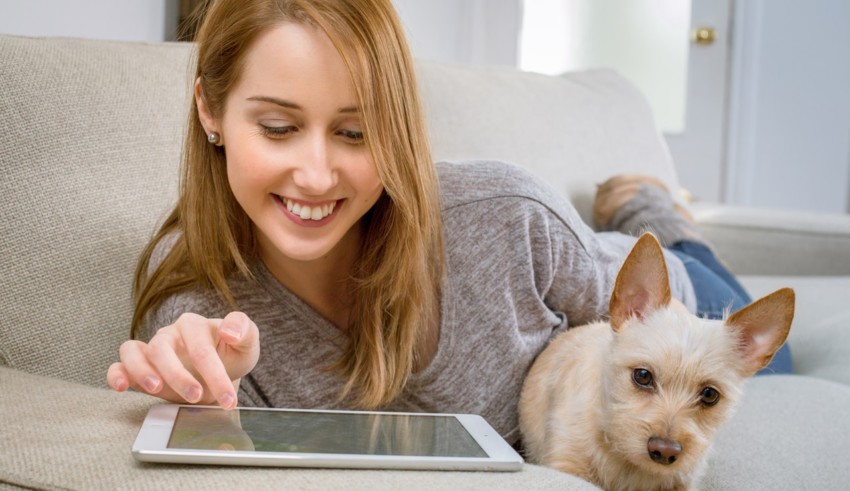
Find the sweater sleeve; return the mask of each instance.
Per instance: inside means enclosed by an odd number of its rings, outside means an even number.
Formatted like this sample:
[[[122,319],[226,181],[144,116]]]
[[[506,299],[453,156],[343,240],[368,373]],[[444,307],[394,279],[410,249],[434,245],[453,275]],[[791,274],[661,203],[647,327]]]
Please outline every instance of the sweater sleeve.
[[[172,295],[168,297],[147,314],[139,332],[139,339],[143,341],[148,342],[160,328],[173,324],[182,313],[191,312],[208,317],[221,316],[221,301],[209,292],[203,292],[196,288],[191,288]],[[150,274],[160,265],[174,246],[180,236],[176,231],[163,237],[155,247],[146,271]]]
[[[503,237],[507,229],[511,241],[523,245],[510,248],[510,253],[497,254],[498,247],[492,238],[486,239],[466,230],[454,229],[453,233],[474,236],[477,242],[463,242],[468,247],[489,247],[488,260],[494,260],[491,256],[514,263],[515,270],[522,270],[530,261],[532,286],[535,291],[521,290],[538,298],[516,298],[520,304],[541,300],[550,311],[564,315],[567,325],[574,326],[607,318],[609,301],[616,277],[623,262],[636,241],[635,237],[613,232],[597,233],[586,224],[566,197],[543,182],[528,170],[512,165],[490,160],[439,165],[445,210],[470,209],[472,204],[489,203],[484,206],[473,207],[469,226]],[[672,294],[694,312],[696,305],[693,287],[681,260],[671,253],[665,251]],[[504,203],[497,213],[493,203]]]
[[[548,259],[548,271],[540,271],[548,281],[540,288],[544,301],[551,309],[565,313],[570,325],[579,325],[607,318],[609,301],[619,269],[636,241],[634,237],[615,232],[596,232],[583,222],[571,204],[559,195],[541,190],[542,197],[541,204],[546,210],[536,231],[530,230],[531,234],[545,232],[548,236],[549,251],[538,251],[532,252]],[[696,301],[692,284],[680,259],[670,252],[664,250],[672,295],[683,302],[692,313],[695,309]],[[544,265],[535,259],[535,269],[539,270]]]

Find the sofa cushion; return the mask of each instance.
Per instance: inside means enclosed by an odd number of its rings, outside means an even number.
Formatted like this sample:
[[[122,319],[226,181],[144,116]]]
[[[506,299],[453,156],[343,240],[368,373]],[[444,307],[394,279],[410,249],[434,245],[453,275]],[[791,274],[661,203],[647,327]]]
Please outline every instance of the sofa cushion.
[[[0,367],[0,385],[3,389],[3,402],[0,406],[0,420],[23,424],[4,424],[0,434],[0,482],[32,489],[176,489],[286,489],[301,490],[320,489],[418,490],[449,489],[528,489],[590,490],[597,488],[576,477],[538,466],[524,465],[520,472],[459,472],[260,468],[176,465],[139,463],[131,456],[131,447],[148,408],[160,400],[138,393],[117,393],[105,389],[83,386]]]
[[[0,364],[81,382],[104,385],[105,372],[130,330],[132,273],[142,247],[175,199],[181,141],[187,107],[189,45],[124,43],[51,38],[46,39],[0,36],[0,167],[4,176],[0,182],[0,272],[4,287],[0,300]]]
[[[475,67],[420,61],[417,67],[434,154],[437,160],[489,159],[506,161],[529,168],[571,199],[582,217],[589,223],[595,186],[611,176],[625,171],[652,175],[661,179],[672,189],[678,189],[678,182],[671,157],[647,101],[637,88],[613,70],[605,69],[568,73],[559,78],[502,67]]]
[[[790,287],[795,290],[796,298],[795,316],[788,339],[791,351],[795,373],[828,380],[850,386],[850,305],[847,300],[850,296],[850,276],[741,276],[741,281],[753,298],[761,297],[783,287]]]
[[[850,419],[846,415],[846,409],[850,403],[850,387],[809,377],[774,375],[755,377],[748,382],[741,405],[737,413],[721,431],[715,442],[709,462],[709,471],[700,489],[733,490],[845,490],[850,480],[850,466],[846,463],[850,452]]]

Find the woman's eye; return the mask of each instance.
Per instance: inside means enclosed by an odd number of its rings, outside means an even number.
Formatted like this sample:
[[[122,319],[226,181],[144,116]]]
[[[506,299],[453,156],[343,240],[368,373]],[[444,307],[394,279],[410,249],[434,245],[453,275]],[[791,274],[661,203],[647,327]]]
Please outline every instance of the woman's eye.
[[[260,126],[262,134],[265,136],[273,138],[281,138],[289,135],[297,131],[297,128],[294,126],[267,126],[261,124]]]
[[[345,139],[353,143],[360,143],[364,141],[364,135],[362,131],[346,130],[339,130],[337,133]]]
[[[638,368],[634,370],[633,369],[632,378],[635,384],[642,388],[648,389],[653,388],[654,382],[652,373],[648,369]]]

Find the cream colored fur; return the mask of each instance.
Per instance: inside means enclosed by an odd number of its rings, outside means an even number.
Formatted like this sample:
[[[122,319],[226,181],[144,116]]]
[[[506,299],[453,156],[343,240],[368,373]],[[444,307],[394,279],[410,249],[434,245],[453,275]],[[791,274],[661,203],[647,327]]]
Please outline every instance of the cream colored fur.
[[[520,427],[528,460],[573,474],[610,490],[691,489],[704,471],[707,453],[716,430],[734,413],[745,379],[767,364],[787,337],[793,315],[794,295],[791,289],[781,289],[721,321],[701,319],[671,305],[666,269],[659,244],[651,234],[644,234],[630,253],[617,279],[611,301],[611,321],[576,327],[557,336],[536,360],[526,380],[519,405]],[[673,463],[658,463],[650,456],[649,439],[655,437],[681,445]],[[707,386],[720,393],[716,404],[707,406],[700,401]],[[652,387],[642,387],[635,380],[636,370],[647,370],[652,376]]]

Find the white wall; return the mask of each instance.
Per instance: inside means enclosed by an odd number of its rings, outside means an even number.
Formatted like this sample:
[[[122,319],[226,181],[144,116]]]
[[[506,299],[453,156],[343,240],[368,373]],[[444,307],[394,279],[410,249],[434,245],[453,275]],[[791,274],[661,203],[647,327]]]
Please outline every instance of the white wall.
[[[521,23],[521,0],[392,0],[405,27],[411,49],[416,57],[446,62],[476,65],[500,65],[517,66],[520,27]]]
[[[114,40],[155,42],[175,39],[179,2],[175,0],[0,0],[0,33],[30,36],[55,36]]]

